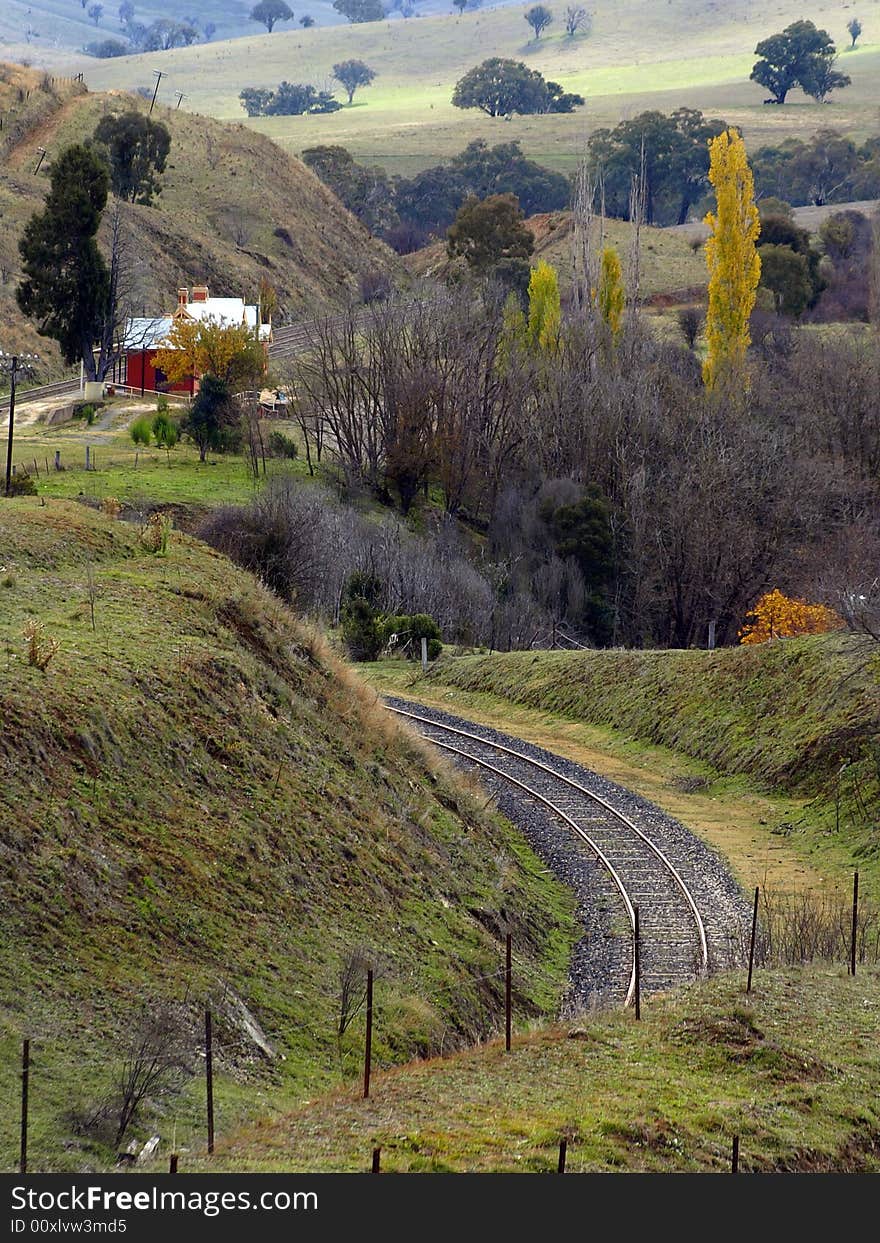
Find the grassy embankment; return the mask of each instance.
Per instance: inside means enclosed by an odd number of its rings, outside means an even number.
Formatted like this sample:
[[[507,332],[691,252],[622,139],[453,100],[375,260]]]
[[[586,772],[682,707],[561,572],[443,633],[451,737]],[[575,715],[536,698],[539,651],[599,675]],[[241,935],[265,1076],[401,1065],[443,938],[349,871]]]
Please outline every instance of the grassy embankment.
[[[880,725],[880,658],[858,642],[842,635],[707,652],[662,652],[516,653],[446,658],[424,677],[400,661],[360,667],[371,683],[498,726],[585,763],[660,804],[721,849],[744,885],[768,884],[777,889],[847,886],[853,867],[861,870],[863,888],[880,895],[880,794],[878,776]]]
[[[595,1016],[570,1039],[565,1028],[518,1037],[509,1056],[499,1044],[384,1075],[376,1083],[369,1103],[345,1094],[320,1098],[284,1116],[242,1129],[222,1144],[219,1157],[227,1167],[243,1170],[367,1170],[372,1146],[382,1146],[382,1169],[389,1172],[555,1172],[560,1135],[569,1135],[568,1171],[721,1172],[729,1169],[732,1135],[741,1135],[741,1168],[746,1171],[844,1172],[880,1169],[880,1052],[877,1035],[880,1006],[880,976],[875,969],[850,979],[841,968],[758,972],[752,998],[745,997],[742,975],[726,975],[651,1001],[639,1024],[622,1011]]]
[[[99,1168],[113,1159],[111,1124],[81,1126],[111,1087],[142,1012],[170,1004],[193,1070],[198,1072],[201,1007],[214,1006],[219,1060],[218,1135],[246,1117],[292,1107],[314,1091],[355,1080],[363,1032],[361,1014],[336,1046],[340,966],[358,945],[378,957],[384,971],[377,988],[377,1066],[473,1041],[498,1028],[504,910],[516,929],[519,969],[516,1006],[522,1015],[553,1014],[574,934],[571,902],[515,834],[425,759],[419,747],[404,737],[276,599],[209,549],[173,531],[165,556],[147,549],[138,528],[67,501],[25,498],[0,507],[0,1113],[0,1168],[12,1169],[16,1148],[17,1061],[22,1036],[32,1037],[32,1169]],[[196,1073],[176,1092],[155,1092],[133,1133],[196,1152],[202,1147],[202,1086]],[[29,663],[23,630],[37,620],[60,646],[44,671]],[[263,1056],[248,1033],[242,1004],[259,1024],[277,1056]]]
[[[165,87],[187,91],[187,107],[225,118],[244,117],[237,95],[244,86],[275,87],[281,80],[323,82],[337,61],[352,57],[363,59],[378,73],[374,85],[357,93],[353,105],[333,115],[255,119],[246,123],[296,152],[315,143],[342,143],[364,162],[383,164],[391,172],[409,174],[459,150],[476,137],[495,142],[519,139],[530,156],[569,173],[575,166],[588,133],[647,108],[699,107],[741,128],[750,146],[835,126],[862,138],[876,131],[876,109],[880,96],[880,2],[868,0],[859,13],[866,33],[855,51],[842,52],[840,66],[853,78],[852,86],[834,95],[832,104],[819,105],[794,91],[784,109],[763,107],[763,89],[749,81],[756,42],[806,15],[796,0],[783,0],[771,16],[753,0],[736,0],[722,9],[686,0],[646,5],[643,0],[600,0],[592,7],[593,29],[587,37],[566,38],[561,13],[539,41],[532,40],[520,6],[400,21],[288,31],[113,61],[70,61],[86,73],[88,83],[102,89],[151,82],[154,67],[169,72]],[[586,107],[570,115],[516,117],[507,122],[451,107],[453,84],[470,67],[493,54],[520,59],[588,99]],[[842,50],[849,42],[839,5],[820,0],[810,9],[809,18],[829,30]]]

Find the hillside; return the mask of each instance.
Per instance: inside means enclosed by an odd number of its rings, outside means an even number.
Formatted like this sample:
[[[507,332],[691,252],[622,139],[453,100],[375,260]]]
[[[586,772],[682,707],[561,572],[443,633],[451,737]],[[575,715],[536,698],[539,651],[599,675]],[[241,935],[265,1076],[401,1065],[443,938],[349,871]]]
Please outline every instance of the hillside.
[[[205,282],[216,295],[243,295],[255,302],[263,276],[278,289],[280,320],[309,316],[358,296],[360,274],[379,270],[395,277],[404,270],[390,249],[372,238],[303,164],[251,129],[157,106],[152,115],[167,125],[173,138],[161,194],[152,206],[122,205],[138,300],[148,313],[158,313],[176,302],[176,288]],[[35,71],[0,66],[0,109],[11,126],[0,174],[0,309],[3,317],[2,348],[35,349],[57,364],[57,353],[18,312],[13,295],[20,272],[17,243],[28,217],[43,204],[52,156],[71,143],[88,139],[105,111],[147,107],[143,100],[126,95],[85,93],[71,83],[50,81]],[[48,153],[36,177],[39,146]],[[109,243],[106,218],[100,241]]]
[[[481,1172],[556,1173],[559,1138],[568,1137],[567,1172],[728,1172],[733,1135],[739,1135],[742,1172],[863,1172],[880,1170],[880,1065],[876,1037],[880,979],[877,970],[863,970],[854,982],[839,967],[758,972],[753,996],[746,999],[742,975],[726,975],[651,1002],[638,1024],[621,1011],[590,1017],[579,1026],[519,1037],[510,1056],[498,1045],[410,1068],[379,1079],[369,1103],[346,1097],[323,1098],[237,1134],[222,1146],[221,1157],[229,1168],[252,1171],[366,1171],[373,1145],[381,1146],[383,1172]]]
[[[328,116],[265,118],[247,122],[296,153],[315,142],[342,142],[363,162],[384,164],[390,172],[410,174],[460,150],[475,137],[496,141],[519,139],[528,155],[563,171],[572,171],[589,132],[646,108],[698,107],[741,127],[749,144],[809,133],[832,124],[863,138],[876,131],[876,111],[880,98],[880,0],[867,0],[858,11],[865,31],[855,51],[841,52],[841,68],[852,77],[852,85],[821,106],[795,91],[784,108],[764,108],[762,88],[749,81],[756,43],[805,15],[830,31],[840,49],[847,47],[846,14],[833,0],[816,0],[807,14],[796,0],[782,0],[770,15],[756,0],[736,0],[722,7],[702,0],[672,0],[664,5],[637,0],[601,0],[587,7],[593,15],[591,34],[570,39],[565,34],[561,6],[549,5],[557,17],[539,41],[534,41],[519,6],[402,21],[295,30],[111,61],[70,61],[97,89],[151,83],[154,68],[168,72],[162,89],[187,91],[187,107],[229,118],[244,116],[237,96],[244,86],[275,87],[281,80],[323,83],[337,61],[353,56],[363,59],[378,73],[374,84],[356,94],[353,106]],[[451,107],[453,83],[470,67],[493,54],[520,59],[588,99],[573,115],[520,117],[503,121]]]
[[[504,928],[514,928],[522,968],[516,1003],[523,1014],[553,1013],[566,973],[573,933],[570,901],[515,834],[428,761],[282,605],[208,547],[173,531],[165,555],[150,550],[144,529],[74,503],[33,498],[6,502],[0,515],[0,820],[0,1100],[0,1168],[10,1169],[15,1149],[15,1060],[22,1035],[35,1041],[33,1165],[46,1170],[108,1161],[113,1140],[93,1118],[145,1013],[178,1024],[190,1072],[197,1067],[202,1005],[214,1006],[220,1064],[218,1134],[256,1110],[294,1105],[308,1092],[356,1078],[363,1035],[362,1015],[337,1042],[341,967],[360,949],[379,967],[377,1066],[471,1042],[498,1029]],[[178,1093],[153,1093],[143,1123],[189,1147],[200,1148],[201,1083],[187,1074]],[[60,644],[44,671],[28,662],[24,630],[29,621],[45,627],[35,645]]]
[[[673,294],[685,300],[704,289],[707,282],[705,258],[701,249],[690,246],[690,235],[677,229],[645,228],[641,235],[641,294],[646,299]],[[571,216],[567,211],[535,215],[526,222],[535,239],[532,263],[547,262],[557,269],[561,285],[565,288],[570,278],[572,259]],[[407,269],[417,277],[442,277],[450,270],[445,241],[438,241],[403,258]],[[597,231],[597,242],[615,247],[623,262],[627,262],[633,238],[633,227],[629,222],[609,218],[603,221]]]

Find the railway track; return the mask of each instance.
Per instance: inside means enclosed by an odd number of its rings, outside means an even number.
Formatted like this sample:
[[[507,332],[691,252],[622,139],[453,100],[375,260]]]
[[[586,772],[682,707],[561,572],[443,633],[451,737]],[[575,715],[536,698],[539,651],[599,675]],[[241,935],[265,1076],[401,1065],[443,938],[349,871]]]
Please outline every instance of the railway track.
[[[16,388],[16,407],[34,401],[78,392],[80,388],[78,379],[60,381],[45,385],[24,389]],[[8,395],[0,399],[0,413],[8,413],[9,407],[9,399]]]
[[[605,994],[630,1006],[635,994],[635,908],[639,908],[640,988],[642,995],[674,987],[731,961],[732,930],[742,927],[742,900],[734,885],[719,878],[719,860],[689,832],[654,809],[664,823],[665,832],[633,806],[622,807],[612,791],[595,787],[602,780],[562,759],[483,727],[460,721],[404,701],[385,700],[391,711],[410,722],[424,738],[451,756],[457,765],[477,771],[488,785],[510,791],[515,803],[551,820],[591,854],[600,867],[613,894],[606,921],[617,928],[617,949],[610,955]],[[676,843],[674,828],[682,835]]]

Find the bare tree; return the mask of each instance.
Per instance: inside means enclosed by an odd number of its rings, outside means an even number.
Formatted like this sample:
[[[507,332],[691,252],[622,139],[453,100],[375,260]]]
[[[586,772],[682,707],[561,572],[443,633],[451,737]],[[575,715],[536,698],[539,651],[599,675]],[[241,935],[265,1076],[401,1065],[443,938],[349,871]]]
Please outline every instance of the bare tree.
[[[588,33],[591,25],[591,18],[585,7],[574,5],[568,5],[565,11],[564,21],[567,37],[574,37],[579,32]]]
[[[144,1101],[150,1096],[170,1088],[187,1067],[181,1025],[177,1016],[171,1007],[163,1006],[151,1011],[144,1011],[133,1030],[128,1048],[118,1072],[116,1091],[116,1126],[115,1145],[118,1147]]]

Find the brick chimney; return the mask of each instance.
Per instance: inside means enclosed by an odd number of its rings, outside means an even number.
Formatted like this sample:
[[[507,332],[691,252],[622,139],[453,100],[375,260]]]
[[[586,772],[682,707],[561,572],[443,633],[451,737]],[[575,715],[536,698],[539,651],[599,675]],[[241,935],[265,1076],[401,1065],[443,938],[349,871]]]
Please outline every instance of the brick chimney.
[[[189,297],[188,288],[178,288],[178,307],[186,307],[188,303]]]
[[[207,286],[202,285],[193,287],[192,298],[193,303],[206,303],[209,299],[209,291]]]

